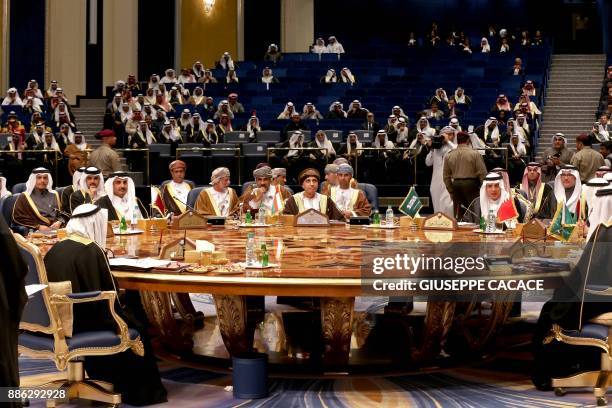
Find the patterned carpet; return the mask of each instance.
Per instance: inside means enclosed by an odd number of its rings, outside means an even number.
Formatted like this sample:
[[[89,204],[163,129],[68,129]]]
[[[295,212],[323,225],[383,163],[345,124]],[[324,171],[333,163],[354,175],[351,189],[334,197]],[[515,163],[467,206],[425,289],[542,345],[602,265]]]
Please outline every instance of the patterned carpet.
[[[591,390],[569,392],[563,397],[556,397],[553,392],[542,392],[535,389],[529,379],[532,362],[529,350],[529,339],[541,305],[523,303],[522,317],[518,324],[507,326],[498,338],[495,358],[483,361],[474,366],[452,368],[432,373],[389,377],[330,379],[270,379],[269,398],[257,400],[234,399],[231,390],[232,381],[231,376],[183,367],[167,362],[159,363],[164,383],[168,391],[169,402],[158,406],[195,408],[256,407],[319,407],[323,408],[384,407],[515,407],[519,408],[544,407],[573,407],[594,406],[595,400]],[[59,376],[53,364],[47,361],[20,358],[22,385],[41,384]],[[44,403],[38,401],[30,403],[32,407],[43,407]],[[90,405],[87,403],[61,405],[69,407]],[[372,308],[371,303],[358,306],[366,310]],[[201,298],[202,306],[210,302]]]
[[[535,390],[528,378],[529,358],[518,362],[515,356],[509,354],[507,358],[500,358],[490,363],[471,368],[458,368],[436,373],[384,378],[366,378],[291,380],[270,380],[270,397],[259,400],[242,400],[233,398],[231,390],[231,376],[177,366],[167,363],[159,363],[164,382],[169,394],[169,402],[158,406],[194,408],[199,407],[221,408],[230,407],[319,407],[323,408],[382,407],[570,407],[593,406],[595,401],[590,390],[569,393],[563,397],[557,397],[551,392],[543,392]],[[20,364],[22,378],[42,377],[56,372],[54,366],[47,361],[22,358]],[[32,402],[31,407],[44,407],[43,402]],[[61,405],[67,407],[88,405],[86,403]],[[503,372],[492,367],[505,367]]]

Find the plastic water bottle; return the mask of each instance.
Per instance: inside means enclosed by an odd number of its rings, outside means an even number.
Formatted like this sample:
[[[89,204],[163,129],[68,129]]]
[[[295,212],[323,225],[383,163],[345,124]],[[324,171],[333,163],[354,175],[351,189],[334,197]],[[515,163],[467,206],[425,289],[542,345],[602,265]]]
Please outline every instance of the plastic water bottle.
[[[130,226],[133,231],[137,225],[138,216],[139,208],[137,202],[134,206],[134,208],[130,222],[131,225]]]
[[[245,216],[245,224],[251,224],[252,222],[252,216],[250,210],[251,209],[248,209]]]
[[[257,223],[261,225],[264,225],[265,223],[265,209],[261,207],[260,207],[257,214]]]
[[[380,218],[380,214],[378,210],[375,210],[374,214],[373,215],[373,222],[372,220],[373,225],[380,225],[381,220]]]
[[[255,239],[255,234],[251,232],[247,234],[246,251],[246,262],[247,266],[252,266],[256,264],[256,260]]]
[[[393,226],[394,224],[394,214],[392,209],[390,205],[389,205],[386,211],[385,222],[386,225],[389,226]]]
[[[490,208],[486,221],[486,228],[485,232],[490,233],[492,233],[496,231],[496,217],[495,212],[491,209]]]

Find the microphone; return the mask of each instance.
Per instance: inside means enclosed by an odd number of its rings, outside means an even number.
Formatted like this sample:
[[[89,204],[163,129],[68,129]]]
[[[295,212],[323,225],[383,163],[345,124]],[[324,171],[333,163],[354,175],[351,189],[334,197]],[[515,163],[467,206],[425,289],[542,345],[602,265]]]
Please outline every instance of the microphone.
[[[462,204],[461,203],[460,207],[465,210],[465,211],[470,213],[476,217],[478,219],[480,219],[480,215],[479,215],[472,211],[468,208],[466,207]]]
[[[191,206],[187,203],[183,201],[176,196],[172,196],[174,199],[186,206],[187,209],[197,214],[200,214],[201,216],[201,212],[200,212],[193,207]]]

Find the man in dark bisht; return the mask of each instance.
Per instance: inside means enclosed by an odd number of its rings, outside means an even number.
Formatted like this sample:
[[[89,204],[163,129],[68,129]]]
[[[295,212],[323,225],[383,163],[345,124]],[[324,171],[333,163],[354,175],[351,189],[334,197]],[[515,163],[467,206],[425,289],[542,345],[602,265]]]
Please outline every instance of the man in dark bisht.
[[[72,216],[66,227],[67,237],[54,245],[46,255],[44,261],[49,281],[71,281],[73,293],[95,291],[117,291],[103,247],[106,240],[107,210],[93,204],[82,204],[74,209]],[[166,391],[161,382],[159,372],[147,333],[148,323],[141,306],[138,292],[128,291],[124,299],[117,302],[115,309],[131,328],[138,330],[146,353],[141,357],[128,350],[118,354],[85,358],[85,369],[90,378],[112,383],[115,391],[122,394],[122,401],[127,404],[140,406],[166,402]],[[105,302],[101,302],[74,305],[74,333],[103,330],[116,330],[116,325]]]
[[[33,169],[26,184],[26,191],[20,195],[16,201],[13,213],[13,221],[17,224],[36,230],[54,230],[62,227],[65,221],[60,211],[61,204],[59,194],[52,189],[53,185],[53,179],[48,169],[41,167]]]
[[[548,184],[542,181],[542,165],[537,162],[529,162],[524,170],[521,184],[520,193],[532,203],[534,217],[540,219],[552,219],[556,211],[557,204],[552,187]]]
[[[537,389],[546,390],[551,389],[551,378],[561,378],[585,371],[600,370],[601,352],[600,348],[581,346],[573,346],[553,340],[550,336],[552,324],[558,324],[563,330],[578,330],[592,319],[602,314],[612,312],[612,305],[610,296],[600,296],[588,294],[584,290],[587,284],[605,287],[612,287],[612,276],[609,269],[612,261],[612,187],[607,187],[596,191],[591,214],[588,241],[578,263],[564,283],[562,287],[556,289],[551,300],[545,303],[540,314],[532,342],[534,357],[532,380]]]
[[[0,327],[3,333],[0,337],[0,387],[19,387],[19,374],[17,344],[19,322],[27,299],[24,287],[24,280],[28,270],[20,254],[12,234],[3,217],[0,217],[0,245],[2,256],[2,262],[0,262]],[[6,403],[8,407],[21,406],[16,404]]]
[[[87,203],[98,203],[106,194],[104,184],[104,179],[101,170],[95,167],[87,167],[81,174],[78,183],[78,188],[70,195],[70,212],[80,205]]]
[[[187,209],[186,205],[189,192],[196,186],[193,183],[185,180],[186,164],[183,160],[176,160],[170,163],[169,168],[172,179],[162,186],[161,193],[165,208],[167,212],[171,212],[177,216],[185,212]]]
[[[135,184],[127,172],[119,171],[110,174],[104,185],[106,195],[97,202],[99,206],[108,210],[108,217],[109,221],[121,220],[122,217],[128,222],[134,219],[147,219],[149,216],[144,205],[136,196]]]

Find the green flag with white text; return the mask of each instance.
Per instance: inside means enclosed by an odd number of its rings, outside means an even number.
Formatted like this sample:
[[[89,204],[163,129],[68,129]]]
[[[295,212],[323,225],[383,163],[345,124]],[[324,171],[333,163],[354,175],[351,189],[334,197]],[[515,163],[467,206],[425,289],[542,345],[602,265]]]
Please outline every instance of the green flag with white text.
[[[400,206],[399,211],[406,215],[414,218],[422,207],[422,204],[416,191],[412,186],[407,195]]]

